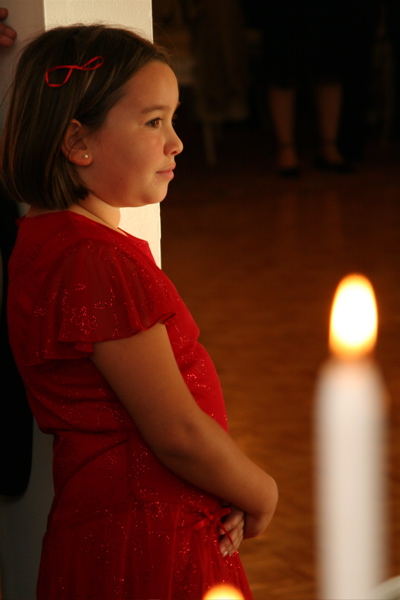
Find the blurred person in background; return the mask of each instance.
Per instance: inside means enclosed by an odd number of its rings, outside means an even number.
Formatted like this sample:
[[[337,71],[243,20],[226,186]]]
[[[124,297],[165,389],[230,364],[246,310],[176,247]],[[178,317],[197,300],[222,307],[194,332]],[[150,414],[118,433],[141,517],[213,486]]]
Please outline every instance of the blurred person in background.
[[[32,415],[27,402],[23,384],[15,364],[11,351],[8,339],[8,331],[6,313],[6,297],[8,285],[7,265],[15,242],[17,230],[16,221],[18,217],[16,206],[6,196],[4,191],[0,185],[0,355],[2,359],[2,380],[3,390],[0,401],[0,494],[14,496],[22,494],[28,484],[31,467],[32,437]],[[0,61],[2,58],[3,50],[12,46],[17,35],[16,31],[4,23],[8,16],[7,8],[0,7]]]

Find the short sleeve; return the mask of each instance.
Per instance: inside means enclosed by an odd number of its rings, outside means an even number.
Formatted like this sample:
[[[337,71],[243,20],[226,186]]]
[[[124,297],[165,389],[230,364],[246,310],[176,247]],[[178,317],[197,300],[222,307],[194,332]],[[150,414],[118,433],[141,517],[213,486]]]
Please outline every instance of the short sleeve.
[[[27,337],[27,364],[38,364],[50,359],[69,359],[80,358],[93,352],[93,343],[128,337],[149,328],[158,322],[164,323],[175,315],[173,286],[151,258],[138,249],[119,248],[110,243],[84,240],[67,250],[56,262],[46,278],[37,295]]]

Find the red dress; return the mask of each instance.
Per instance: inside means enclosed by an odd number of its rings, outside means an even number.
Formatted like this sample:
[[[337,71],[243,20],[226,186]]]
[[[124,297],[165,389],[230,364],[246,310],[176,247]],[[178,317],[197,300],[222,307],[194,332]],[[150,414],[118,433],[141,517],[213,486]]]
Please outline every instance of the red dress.
[[[90,359],[94,342],[128,337],[159,322],[165,323],[177,362],[187,385],[200,407],[226,429],[226,414],[218,377],[209,356],[197,340],[199,331],[173,285],[155,263],[146,242],[120,233],[75,213],[64,211],[21,220],[16,246],[10,262],[9,309],[10,337],[17,364],[25,383],[34,415],[41,429],[54,435],[54,460],[53,467],[55,494],[44,539],[37,594],[38,600],[148,600],[201,600],[207,589],[218,583],[227,582],[241,590],[246,600],[252,598],[238,554],[223,559],[218,546],[218,522],[222,515],[221,500],[182,480],[160,462],[142,438],[130,416]]]

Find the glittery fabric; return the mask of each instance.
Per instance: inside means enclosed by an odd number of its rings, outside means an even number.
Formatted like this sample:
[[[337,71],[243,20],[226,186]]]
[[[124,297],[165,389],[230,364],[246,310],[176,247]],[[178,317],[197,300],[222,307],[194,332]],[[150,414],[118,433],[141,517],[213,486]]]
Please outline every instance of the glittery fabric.
[[[44,539],[36,600],[201,600],[207,589],[218,583],[227,582],[241,590],[246,600],[252,598],[238,554],[223,559],[218,546],[218,531],[224,511],[220,500],[189,484],[164,467],[141,437],[128,413],[90,360],[94,342],[127,337],[161,322],[165,323],[176,359],[186,383],[200,407],[225,428],[227,424],[223,399],[216,371],[207,353],[197,341],[199,330],[173,285],[154,262],[146,242],[117,232],[71,212],[59,212],[21,220],[16,246],[10,263],[9,312],[10,337],[15,358],[26,386],[31,407],[41,429],[54,435],[54,475],[55,495]]]

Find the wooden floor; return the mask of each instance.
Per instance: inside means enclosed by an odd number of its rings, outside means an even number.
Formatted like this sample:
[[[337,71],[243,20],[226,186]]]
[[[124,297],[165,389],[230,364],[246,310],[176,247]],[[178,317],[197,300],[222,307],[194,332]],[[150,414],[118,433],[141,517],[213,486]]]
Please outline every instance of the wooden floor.
[[[225,129],[218,147],[218,162],[214,169],[208,168],[204,160],[200,138],[186,138],[187,151],[178,160],[176,178],[162,207],[162,236],[163,268],[174,281],[201,328],[201,339],[214,359],[224,388],[232,436],[249,455],[276,478],[280,491],[280,503],[274,520],[264,537],[244,542],[241,553],[256,600],[318,600],[315,541],[313,427],[314,393],[317,374],[327,354],[328,322],[331,302],[337,284],[344,275],[356,271],[369,277],[375,289],[379,312],[379,339],[376,353],[392,400],[389,414],[387,458],[390,496],[388,502],[390,562],[388,576],[400,574],[400,183],[399,152],[372,144],[354,175],[337,175],[318,172],[312,166],[312,156],[305,156],[304,173],[298,181],[283,181],[274,172],[265,143],[266,133],[251,126]]]

